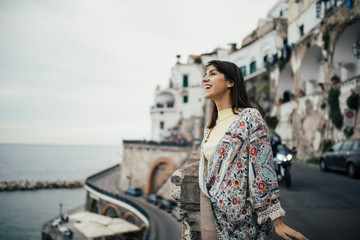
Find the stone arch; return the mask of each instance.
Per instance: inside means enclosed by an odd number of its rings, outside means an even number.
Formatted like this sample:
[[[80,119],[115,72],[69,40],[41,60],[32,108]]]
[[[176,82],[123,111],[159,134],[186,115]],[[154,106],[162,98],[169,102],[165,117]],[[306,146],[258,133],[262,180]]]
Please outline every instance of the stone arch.
[[[176,164],[168,158],[162,157],[161,157],[151,164],[148,174],[147,179],[146,186],[145,195],[149,195],[151,193],[156,192],[161,185],[168,179],[175,170],[176,168]]]
[[[91,198],[90,207],[90,212],[98,214],[100,209],[100,204],[98,200],[92,199]]]
[[[174,107],[175,100],[174,95],[170,92],[162,92],[156,96],[156,106],[161,108],[162,107],[166,107],[170,108]]]
[[[310,47],[305,54],[304,58],[302,59],[300,71],[300,89],[304,94],[308,95],[320,90],[321,88],[318,83],[325,83],[324,67],[325,63],[324,58],[322,54],[322,50],[319,46],[315,45]]]
[[[117,206],[111,203],[109,203],[105,205],[102,211],[102,215],[103,215],[114,218],[119,218],[121,217],[121,213],[117,207]]]
[[[355,42],[360,41],[360,16],[358,16],[350,22],[347,22],[338,27],[339,30],[333,32],[336,34],[333,39],[332,46],[332,57],[333,75],[339,76],[341,81],[343,81],[360,74],[360,59],[356,58],[353,53],[352,46]]]
[[[125,213],[123,219],[127,221],[128,222],[132,223],[136,225],[138,225],[138,220],[137,216],[133,213],[129,211]]]
[[[287,102],[288,100],[288,93],[294,94],[295,93],[294,78],[294,74],[291,67],[289,63],[287,63],[280,73],[279,75],[279,79],[277,93],[277,98],[283,100],[283,102]]]

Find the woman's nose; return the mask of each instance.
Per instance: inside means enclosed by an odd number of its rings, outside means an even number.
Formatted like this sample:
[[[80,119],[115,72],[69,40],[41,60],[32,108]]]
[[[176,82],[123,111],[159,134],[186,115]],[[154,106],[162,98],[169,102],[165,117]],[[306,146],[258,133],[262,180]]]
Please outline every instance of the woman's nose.
[[[205,77],[204,76],[202,80],[204,83],[209,81],[208,77],[206,76]]]

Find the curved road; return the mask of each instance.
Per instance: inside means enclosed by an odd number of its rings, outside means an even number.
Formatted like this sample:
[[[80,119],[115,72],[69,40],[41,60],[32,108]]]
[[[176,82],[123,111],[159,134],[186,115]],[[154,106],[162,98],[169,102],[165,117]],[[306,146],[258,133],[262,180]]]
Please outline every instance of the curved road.
[[[92,179],[91,183],[100,188],[113,193],[118,194],[129,199],[143,207],[145,211],[149,213],[151,229],[150,234],[150,240],[177,240],[181,238],[181,233],[180,231],[181,227],[180,223],[175,220],[172,215],[147,202],[143,197],[134,197],[124,194],[119,185],[120,171],[120,167],[118,167],[102,175],[97,179]]]

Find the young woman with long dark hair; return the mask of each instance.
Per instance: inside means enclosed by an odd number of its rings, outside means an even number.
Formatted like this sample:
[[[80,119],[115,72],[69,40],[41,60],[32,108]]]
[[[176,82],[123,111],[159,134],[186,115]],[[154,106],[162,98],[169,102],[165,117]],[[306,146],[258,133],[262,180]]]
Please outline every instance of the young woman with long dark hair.
[[[272,233],[274,225],[277,234],[284,239],[306,239],[303,235],[285,225],[280,218],[286,213],[280,205],[278,184],[272,157],[272,151],[269,139],[267,127],[261,114],[250,102],[245,87],[243,76],[239,67],[230,62],[213,60],[206,65],[203,81],[205,93],[205,98],[212,100],[212,114],[204,132],[199,170],[199,183],[203,198],[208,199],[209,205],[208,211],[211,211],[214,224],[212,238],[217,235],[217,239],[272,239]]]

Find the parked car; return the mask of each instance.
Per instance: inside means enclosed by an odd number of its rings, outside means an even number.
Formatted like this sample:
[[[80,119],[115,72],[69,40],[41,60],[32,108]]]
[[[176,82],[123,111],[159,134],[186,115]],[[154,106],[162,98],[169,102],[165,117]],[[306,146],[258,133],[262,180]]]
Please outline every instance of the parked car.
[[[125,191],[126,194],[134,196],[140,196],[142,195],[142,191],[139,187],[135,186],[132,186],[128,187]]]
[[[147,196],[146,199],[147,201],[155,205],[158,205],[159,201],[163,199],[161,196],[155,194],[151,194]]]
[[[360,139],[355,139],[353,140],[345,140],[337,143],[331,147],[324,153],[321,156],[319,162],[321,171],[326,171],[330,169],[344,171],[351,177],[355,177],[359,175],[360,171]]]
[[[181,217],[180,212],[180,208],[176,206],[176,207],[173,208],[171,212],[171,213],[177,221],[181,221],[182,220]]]
[[[177,206],[177,202],[172,200],[171,200],[164,199],[159,201],[159,208],[162,209],[163,209],[170,213],[173,208]]]

